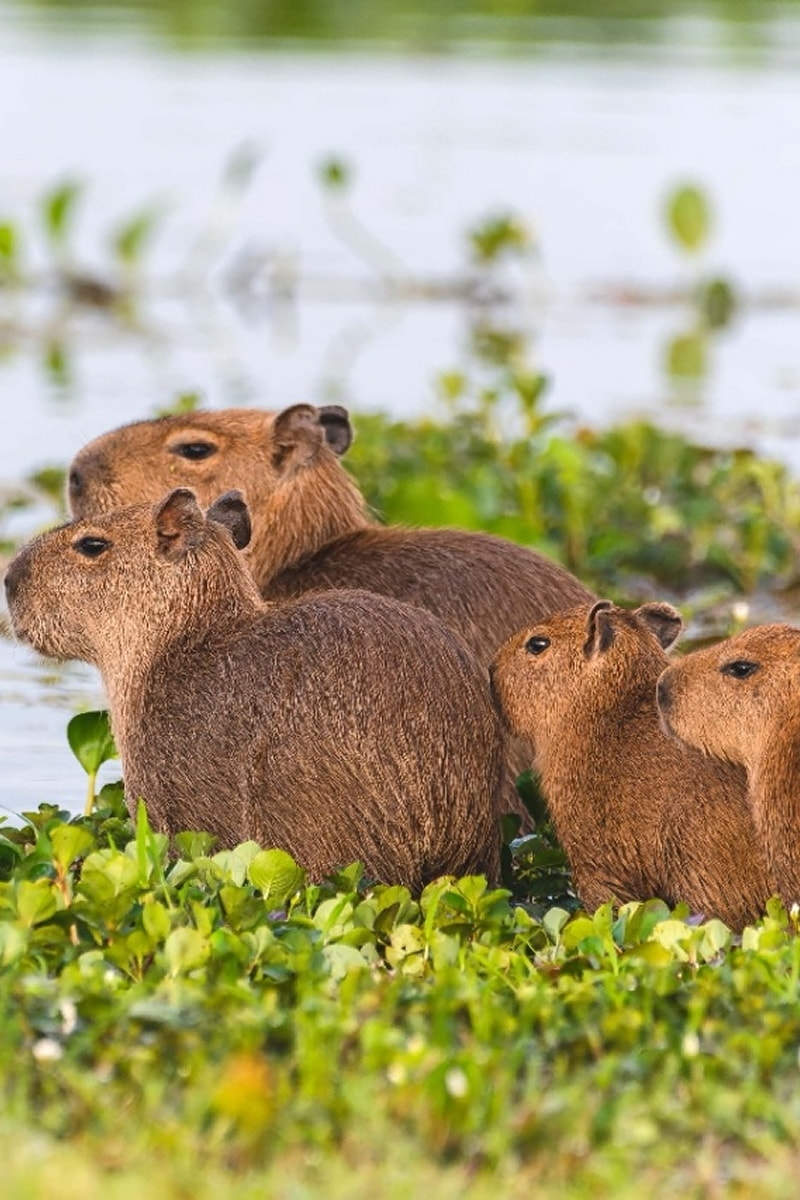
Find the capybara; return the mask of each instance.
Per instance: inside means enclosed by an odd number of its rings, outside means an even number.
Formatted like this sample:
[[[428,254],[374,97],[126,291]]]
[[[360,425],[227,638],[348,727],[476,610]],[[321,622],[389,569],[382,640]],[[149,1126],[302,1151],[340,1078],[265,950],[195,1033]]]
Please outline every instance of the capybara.
[[[580,898],[591,909],[610,899],[620,902],[657,896],[672,905],[684,900],[693,911],[719,917],[736,930],[758,916],[774,889],[748,807],[746,780],[741,769],[684,749],[660,728],[656,699],[656,681],[668,662],[665,652],[680,632],[681,617],[670,605],[651,602],[631,612],[601,600],[591,606],[580,606],[528,627],[503,646],[492,669],[492,685],[498,706],[512,732],[529,740],[554,825],[568,856]]]
[[[4,581],[15,633],[43,654],[95,663],[103,677],[130,806],[143,797],[155,826],[170,834],[187,827],[208,830],[228,846],[247,838],[288,849],[315,879],[352,860],[361,859],[370,877],[418,889],[437,875],[479,872],[497,876],[500,837],[495,808],[504,775],[504,732],[491,703],[485,672],[457,637],[433,615],[375,594],[345,590],[276,605],[263,601],[239,550],[250,536],[247,509],[240,493],[227,493],[204,516],[191,490],[177,488],[159,503],[128,506],[92,520],[78,520],[42,535],[17,552]]]
[[[494,535],[451,529],[384,527],[371,520],[365,499],[339,461],[353,439],[347,411],[343,407],[296,404],[276,414],[255,409],[203,411],[136,422],[98,437],[78,452],[68,471],[68,500],[75,517],[90,518],[125,504],[157,500],[173,486],[189,486],[206,505],[227,488],[242,491],[250,509],[253,530],[247,558],[262,594],[269,599],[288,599],[324,589],[361,588],[432,611],[461,635],[487,668],[500,645],[520,627],[568,606],[593,600],[593,594],[565,569],[548,558]],[[513,787],[513,778],[528,765],[520,745],[508,744],[509,778],[500,809],[518,813],[524,830],[531,827],[529,818]]]
[[[742,765],[747,772],[753,818],[779,893],[787,906],[800,901],[800,630],[783,623],[755,627],[710,647],[690,653],[669,667],[658,681],[658,702],[664,726],[684,743],[714,758]]]

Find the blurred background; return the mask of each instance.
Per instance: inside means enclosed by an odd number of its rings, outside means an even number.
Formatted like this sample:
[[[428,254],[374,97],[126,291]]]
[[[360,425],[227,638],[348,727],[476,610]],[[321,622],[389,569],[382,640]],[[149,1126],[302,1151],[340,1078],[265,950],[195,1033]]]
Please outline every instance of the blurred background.
[[[752,447],[800,470],[800,2],[759,0],[528,0],[368,3],[363,0],[162,0],[153,4],[0,2],[0,110],[4,121],[0,175],[0,485],[7,500],[0,515],[7,542],[34,527],[43,514],[14,500],[23,481],[57,474],[83,442],[108,428],[177,404],[280,406],[302,400],[406,417],[447,412],[467,363],[510,355],[547,383],[541,403],[554,421],[601,426],[639,416],[712,445]],[[64,712],[99,698],[94,676],[80,667],[56,674],[5,642],[0,647],[0,802],[12,808],[80,793],[65,776]]]

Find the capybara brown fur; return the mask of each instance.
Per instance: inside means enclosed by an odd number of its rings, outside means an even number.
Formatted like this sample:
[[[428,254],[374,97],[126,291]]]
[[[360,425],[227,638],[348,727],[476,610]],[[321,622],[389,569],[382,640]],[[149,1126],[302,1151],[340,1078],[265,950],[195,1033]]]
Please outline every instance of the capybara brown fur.
[[[267,599],[287,599],[322,589],[361,588],[429,609],[462,635],[487,667],[500,645],[520,627],[565,607],[594,599],[590,591],[561,566],[543,556],[501,538],[477,532],[380,526],[370,518],[365,499],[339,461],[353,439],[347,411],[340,407],[297,404],[276,414],[254,409],[207,411],[137,422],[101,436],[83,447],[71,464],[68,477],[68,499],[74,516],[88,519],[125,504],[158,500],[171,488],[183,485],[194,490],[201,504],[209,504],[226,489],[240,489],[249,505],[253,530],[247,557],[261,592]]]
[[[503,641],[524,625],[565,607],[594,599],[592,593],[558,563],[506,540],[489,534],[451,529],[384,527],[371,520],[364,497],[339,461],[353,439],[347,411],[341,407],[297,404],[276,414],[254,409],[203,411],[136,422],[96,438],[77,454],[68,472],[68,498],[73,515],[88,519],[126,504],[159,499],[170,487],[189,486],[204,505],[229,488],[243,492],[251,513],[253,537],[245,554],[264,598],[278,600],[295,598],[315,591],[357,587],[432,611],[460,634],[487,668]],[[513,778],[526,768],[526,756],[520,745],[508,742],[509,777],[500,809],[516,812],[526,830],[531,821],[513,786]]]
[[[753,818],[780,896],[788,906],[800,901],[800,630],[786,624],[771,624],[752,628],[710,647],[690,653],[665,670],[658,682],[658,702],[664,726],[687,745],[712,757],[743,766],[747,773]]]
[[[155,827],[170,834],[185,828],[205,828],[228,846],[246,838],[288,849],[315,879],[359,858],[370,877],[418,889],[437,875],[477,872],[497,876],[499,847],[496,806],[504,775],[504,735],[489,695],[487,676],[460,639],[432,615],[389,599],[358,591],[339,591],[277,605],[263,601],[239,551],[250,537],[247,509],[239,493],[227,493],[204,514],[191,491],[177,488],[159,503],[124,507],[100,518],[74,521],[36,539],[17,553],[4,581],[16,635],[47,656],[84,659],[100,668],[131,806],[143,797]]]
[[[774,889],[748,807],[746,782],[742,770],[684,749],[660,728],[655,685],[668,660],[665,652],[681,629],[681,616],[668,604],[645,604],[633,612],[601,600],[592,606],[580,606],[526,628],[503,646],[492,669],[492,685],[498,706],[512,732],[529,740],[554,825],[569,859],[579,897],[591,909],[610,899],[620,902],[657,896],[672,905],[684,900],[694,911],[719,917],[736,930],[759,916]]]

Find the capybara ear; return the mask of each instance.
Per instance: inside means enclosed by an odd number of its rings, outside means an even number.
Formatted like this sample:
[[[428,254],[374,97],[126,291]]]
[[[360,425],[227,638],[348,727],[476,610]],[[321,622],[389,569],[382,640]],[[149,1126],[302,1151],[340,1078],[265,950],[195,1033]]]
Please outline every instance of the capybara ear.
[[[641,606],[633,612],[654,634],[663,648],[668,649],[674,642],[683,628],[683,621],[679,612],[670,605],[664,602],[652,602]]]
[[[609,611],[613,608],[612,602],[607,600],[600,600],[595,603],[588,614],[587,623],[587,635],[584,647],[584,654],[586,658],[590,658],[599,653],[605,652],[611,645],[616,637]]]
[[[241,550],[249,544],[251,537],[251,523],[249,510],[241,492],[237,490],[230,490],[218,498],[208,509],[206,515],[207,519],[220,524],[227,528],[237,548]]]
[[[193,492],[186,488],[179,488],[174,490],[157,506],[155,520],[159,551],[168,561],[177,561],[190,549],[198,545],[202,539],[204,519]]]
[[[320,423],[328,446],[339,456],[343,455],[349,448],[353,439],[353,432],[347,409],[338,405],[327,405],[319,407],[318,411]]]
[[[272,428],[273,452],[272,459],[274,468],[287,471],[293,467],[300,467],[314,459],[325,442],[327,436],[320,418],[320,412],[315,406],[308,404],[297,404],[281,411],[275,418]]]

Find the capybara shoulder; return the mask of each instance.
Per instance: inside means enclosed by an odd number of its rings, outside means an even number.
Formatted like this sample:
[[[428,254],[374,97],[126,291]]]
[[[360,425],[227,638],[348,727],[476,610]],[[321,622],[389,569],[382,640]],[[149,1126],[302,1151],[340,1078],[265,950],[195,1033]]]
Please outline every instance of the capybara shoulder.
[[[288,849],[316,878],[358,858],[372,877],[417,888],[442,873],[497,872],[499,841],[496,813],[504,780],[504,742],[483,671],[463,642],[431,614],[370,593],[340,591],[276,605],[262,601],[240,552],[249,537],[249,517],[242,496],[228,493],[203,513],[189,490],[177,488],[159,503],[124,507],[100,517],[73,522],[36,539],[17,554],[6,574],[6,592],[15,632],[40,651],[60,658],[78,657],[100,666],[131,806],[144,797],[156,826],[172,834],[182,828],[206,828],[228,844],[249,837]]]
[[[685,752],[660,726],[656,702],[656,681],[668,662],[666,651],[682,628],[679,614],[668,604],[647,604],[632,612],[601,601],[569,610],[525,628],[501,649],[492,668],[492,687],[500,711],[512,732],[528,740],[556,829],[568,855],[581,899],[591,908],[611,898],[621,901],[659,896],[673,904],[683,899],[696,911],[719,916],[737,929],[760,913],[773,888],[764,858],[757,847],[742,771],[725,763],[714,763],[693,751]]]

